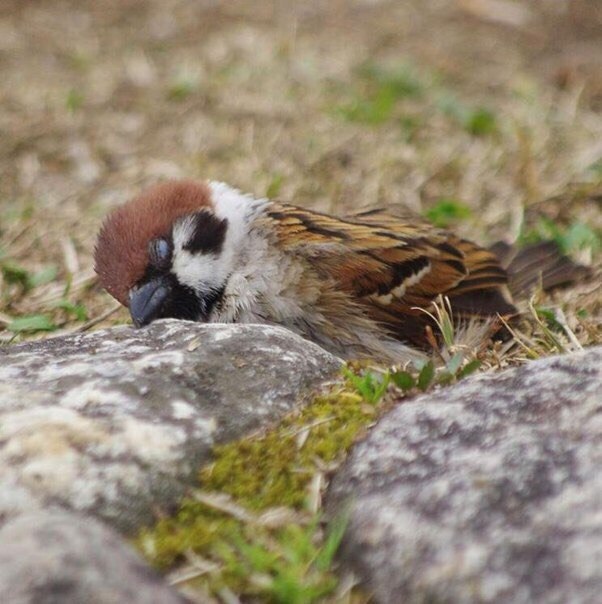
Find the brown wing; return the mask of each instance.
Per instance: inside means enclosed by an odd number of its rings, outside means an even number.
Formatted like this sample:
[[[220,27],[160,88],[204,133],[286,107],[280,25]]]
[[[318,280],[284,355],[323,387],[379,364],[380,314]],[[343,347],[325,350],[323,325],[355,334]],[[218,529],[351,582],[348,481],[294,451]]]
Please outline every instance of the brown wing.
[[[394,335],[403,339],[418,340],[422,337],[426,315],[415,307],[427,309],[439,294],[447,295],[458,314],[471,315],[512,314],[515,309],[508,301],[505,290],[506,274],[493,254],[471,243],[439,229],[420,219],[389,215],[381,210],[373,210],[342,218],[335,217],[284,204],[274,204],[270,212],[283,247],[306,257],[317,271],[336,282],[338,286],[366,308],[367,314],[390,329]]]

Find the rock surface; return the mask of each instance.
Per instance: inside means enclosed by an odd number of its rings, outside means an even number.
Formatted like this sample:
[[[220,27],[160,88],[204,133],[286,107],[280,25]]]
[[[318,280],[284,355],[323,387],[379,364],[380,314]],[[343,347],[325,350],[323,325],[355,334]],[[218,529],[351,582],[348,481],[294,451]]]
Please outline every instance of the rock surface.
[[[329,505],[333,512],[349,505],[350,519],[341,558],[353,568],[379,602],[547,602],[599,603],[602,587],[602,346],[574,355],[544,359],[502,373],[479,376],[437,393],[424,395],[394,409],[354,451],[330,488]]]
[[[179,499],[216,442],[237,438],[274,420],[295,407],[303,393],[316,388],[339,369],[340,361],[322,349],[282,328],[257,325],[206,325],[177,321],[159,321],[140,331],[127,327],[56,338],[0,349],[0,521],[12,514],[55,504],[95,515],[128,532],[153,519],[156,510],[168,511]]]
[[[169,587],[116,533],[94,520],[74,513],[57,510],[46,510],[24,514],[6,523],[0,531],[0,601],[12,604],[115,604],[119,603],[138,604],[185,604],[186,600]]]

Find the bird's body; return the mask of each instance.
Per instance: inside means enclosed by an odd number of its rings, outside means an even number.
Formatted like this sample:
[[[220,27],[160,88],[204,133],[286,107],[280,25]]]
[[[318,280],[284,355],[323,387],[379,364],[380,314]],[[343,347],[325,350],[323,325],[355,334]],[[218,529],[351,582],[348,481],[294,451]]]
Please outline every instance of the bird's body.
[[[129,307],[135,324],[142,325],[162,316],[211,322],[278,323],[346,358],[370,356],[399,362],[416,355],[413,346],[424,344],[429,309],[440,294],[448,297],[457,317],[509,316],[516,313],[507,284],[507,274],[493,253],[419,219],[393,216],[379,209],[339,218],[265,199],[256,199],[220,182],[198,183],[184,181],[164,183],[149,190],[112,213],[102,227],[96,249],[96,268],[103,286],[122,303]]]

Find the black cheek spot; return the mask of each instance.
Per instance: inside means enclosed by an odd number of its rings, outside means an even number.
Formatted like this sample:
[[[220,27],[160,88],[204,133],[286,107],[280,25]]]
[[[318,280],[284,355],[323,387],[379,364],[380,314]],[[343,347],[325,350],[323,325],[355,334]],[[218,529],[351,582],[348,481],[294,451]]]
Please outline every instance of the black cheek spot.
[[[193,215],[193,231],[189,240],[182,248],[192,253],[211,253],[218,254],[221,252],[224,242],[228,224],[227,219],[220,219],[211,212],[207,211],[200,211]]]

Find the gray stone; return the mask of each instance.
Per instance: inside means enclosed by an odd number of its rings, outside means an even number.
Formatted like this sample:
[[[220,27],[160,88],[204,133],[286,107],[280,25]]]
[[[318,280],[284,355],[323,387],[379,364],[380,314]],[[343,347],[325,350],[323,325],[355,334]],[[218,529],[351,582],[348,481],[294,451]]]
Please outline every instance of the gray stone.
[[[602,582],[602,346],[573,355],[542,359],[505,372],[476,376],[444,390],[403,403],[385,416],[364,442],[356,446],[342,470],[332,482],[328,502],[332,515],[349,506],[350,521],[341,554],[343,562],[353,569],[379,602],[505,602],[588,603],[601,602]]]
[[[55,510],[46,510],[21,515],[6,523],[0,531],[0,601],[10,604],[185,604],[186,600],[163,582],[162,578],[148,567],[140,557],[114,532],[93,519],[70,512]]]
[[[272,421],[294,408],[303,394],[318,387],[340,367],[340,361],[317,346],[282,328],[262,325],[208,325],[173,320],[156,322],[141,331],[126,326],[88,334],[59,337],[0,349],[0,520],[15,513],[56,504],[99,516],[125,532],[151,520],[158,510],[170,511],[195,478],[198,467],[209,459],[213,444],[239,437]]]

